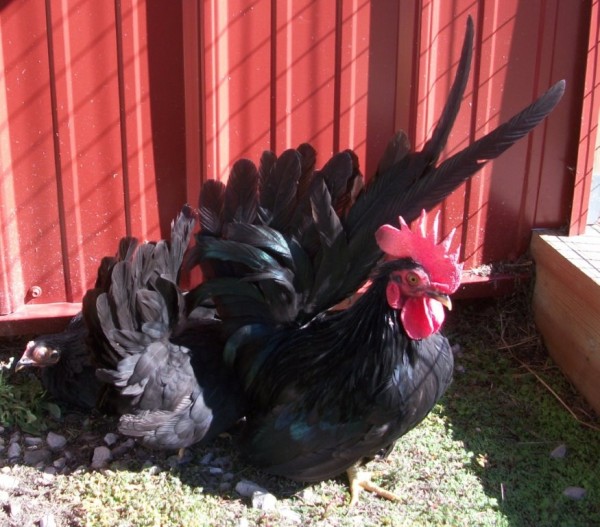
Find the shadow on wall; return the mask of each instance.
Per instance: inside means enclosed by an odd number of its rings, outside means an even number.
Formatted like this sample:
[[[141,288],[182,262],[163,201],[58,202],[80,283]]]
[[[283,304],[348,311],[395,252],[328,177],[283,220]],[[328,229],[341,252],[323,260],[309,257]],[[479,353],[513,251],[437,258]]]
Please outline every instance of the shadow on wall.
[[[184,101],[184,89],[182,7],[180,2],[172,2],[167,10],[162,2],[146,2],[147,15],[148,57],[153,148],[161,237],[170,236],[170,224],[186,200],[185,106]]]

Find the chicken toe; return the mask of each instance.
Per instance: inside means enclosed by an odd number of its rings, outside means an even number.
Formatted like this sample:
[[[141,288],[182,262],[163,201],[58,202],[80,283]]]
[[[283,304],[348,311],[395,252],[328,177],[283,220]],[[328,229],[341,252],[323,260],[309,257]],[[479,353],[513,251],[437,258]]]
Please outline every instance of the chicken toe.
[[[379,486],[371,481],[371,473],[367,471],[362,471],[355,465],[346,470],[349,479],[351,499],[348,507],[352,507],[358,503],[359,497],[363,489],[376,494],[386,499],[394,501],[400,500],[399,496]]]

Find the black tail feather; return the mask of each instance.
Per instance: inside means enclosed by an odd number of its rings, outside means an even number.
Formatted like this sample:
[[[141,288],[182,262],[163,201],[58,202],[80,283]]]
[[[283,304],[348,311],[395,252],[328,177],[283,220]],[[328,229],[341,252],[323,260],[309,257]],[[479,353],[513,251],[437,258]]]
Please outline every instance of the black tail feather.
[[[516,142],[527,134],[549,115],[563,96],[565,88],[565,81],[561,80],[555,84],[546,92],[530,105],[494,130],[443,162],[431,173],[415,182],[402,198],[396,207],[406,220],[410,221],[416,217],[422,209],[429,210],[439,203],[460,185],[476,173],[489,161],[498,157]]]
[[[222,219],[225,190],[225,186],[222,182],[215,180],[208,180],[202,186],[202,191],[200,195],[199,211],[200,217],[200,223],[204,233],[210,235],[221,235]]]
[[[310,145],[303,144],[296,150],[287,150],[278,159],[270,152],[262,155],[260,167],[260,210],[258,226],[268,225],[280,234],[280,238],[265,237],[263,232],[235,225],[224,231],[236,240],[218,240],[208,243],[202,238],[211,238],[211,225],[198,236],[196,261],[211,261],[217,271],[210,277],[235,278],[254,283],[269,306],[279,308],[281,302],[271,301],[278,293],[283,299],[290,291],[279,288],[283,284],[295,286],[295,305],[299,322],[335,305],[359,288],[382,255],[375,241],[375,231],[386,222],[396,224],[400,215],[408,222],[414,220],[422,209],[429,210],[474,174],[488,161],[495,158],[530,131],[549,114],[561,98],[565,88],[564,81],[558,83],[531,105],[495,130],[435,167],[457,117],[467,83],[471,63],[474,32],[473,23],[469,16],[458,66],[449,96],[432,135],[421,152],[411,152],[407,135],[401,131],[392,138],[379,164],[376,174],[361,192],[362,178],[355,153],[348,151],[334,155],[321,171],[314,171],[316,153]],[[235,312],[234,291],[227,289],[228,313]],[[275,276],[280,283],[271,292],[267,285],[267,276]],[[245,288],[242,297],[249,294],[250,288]],[[273,312],[273,321],[280,318]]]
[[[298,182],[300,178],[302,169],[300,156],[296,150],[290,149],[282,153],[275,163],[268,177],[263,182],[263,186],[261,189],[261,205],[270,212],[269,217],[269,225],[273,228],[282,232],[287,232],[289,228],[289,223],[294,211],[296,205],[297,189]]]
[[[258,198],[258,182],[259,174],[254,163],[246,159],[241,159],[234,164],[232,169],[225,189],[223,219],[224,223],[235,221],[238,222],[253,223],[257,214]]]

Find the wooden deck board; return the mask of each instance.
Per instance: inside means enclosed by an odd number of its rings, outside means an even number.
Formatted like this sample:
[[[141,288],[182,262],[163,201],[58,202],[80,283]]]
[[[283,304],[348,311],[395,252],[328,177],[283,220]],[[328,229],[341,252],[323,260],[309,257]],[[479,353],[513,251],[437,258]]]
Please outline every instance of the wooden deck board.
[[[536,280],[533,302],[535,320],[551,356],[594,408],[600,414],[600,227],[592,226],[582,236],[569,237],[548,233],[535,232],[532,240],[531,249],[536,265]]]

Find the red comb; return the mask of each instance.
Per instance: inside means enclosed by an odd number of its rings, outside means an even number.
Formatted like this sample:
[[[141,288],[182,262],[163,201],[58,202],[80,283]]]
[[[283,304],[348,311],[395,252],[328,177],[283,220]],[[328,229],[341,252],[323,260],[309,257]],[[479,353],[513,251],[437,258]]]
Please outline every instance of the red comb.
[[[462,264],[457,262],[460,245],[451,253],[450,247],[456,229],[453,229],[445,239],[438,243],[439,211],[435,216],[431,232],[427,235],[427,218],[426,211],[422,210],[420,217],[415,222],[414,231],[410,228],[401,216],[399,218],[400,230],[390,225],[383,225],[375,232],[376,240],[381,250],[386,253],[389,259],[396,259],[409,257],[422,266],[429,274],[432,282],[436,283],[442,291],[449,294],[454,292],[460,284]]]

